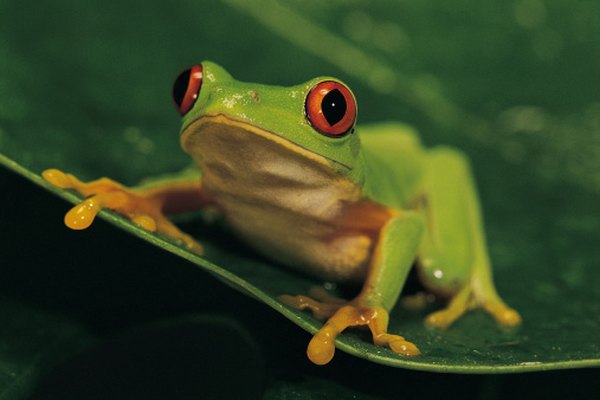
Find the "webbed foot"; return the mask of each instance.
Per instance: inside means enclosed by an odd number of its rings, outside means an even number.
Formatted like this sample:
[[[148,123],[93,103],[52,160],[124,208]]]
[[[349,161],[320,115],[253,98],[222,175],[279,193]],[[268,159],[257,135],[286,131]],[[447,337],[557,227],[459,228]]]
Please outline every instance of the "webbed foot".
[[[103,178],[89,182],[82,182],[73,175],[61,171],[57,169],[47,169],[41,175],[50,183],[62,189],[72,189],[87,198],[71,209],[65,216],[64,222],[70,229],[79,230],[88,228],[93,222],[97,214],[104,208],[115,211],[125,216],[139,226],[151,232],[159,232],[182,242],[187,248],[202,255],[202,246],[194,239],[177,228],[165,215],[162,210],[164,197],[151,189],[139,190],[130,189],[108,178]]]
[[[306,296],[280,296],[280,300],[292,307],[300,309],[309,309],[314,312],[315,317],[327,320],[323,326],[312,338],[307,349],[307,356],[314,364],[321,365],[329,363],[335,354],[335,340],[337,336],[349,327],[360,326],[368,326],[372,334],[374,344],[380,346],[386,346],[396,353],[406,356],[415,356],[421,354],[417,346],[398,335],[394,335],[387,332],[389,317],[388,313],[384,308],[377,306],[364,306],[333,297],[322,289],[318,291],[311,291],[312,295],[325,301],[318,301]]]

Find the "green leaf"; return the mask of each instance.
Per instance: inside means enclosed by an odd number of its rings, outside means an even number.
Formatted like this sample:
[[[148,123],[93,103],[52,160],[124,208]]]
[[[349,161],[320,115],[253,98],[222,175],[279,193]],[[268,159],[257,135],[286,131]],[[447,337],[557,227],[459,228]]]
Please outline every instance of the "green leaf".
[[[80,197],[51,187],[38,176],[45,168],[58,167],[90,180],[105,175],[130,185],[144,178],[178,170],[189,164],[177,141],[178,122],[168,97],[172,79],[185,66],[205,58],[217,61],[242,80],[290,85],[320,74],[339,75],[354,88],[360,102],[362,122],[395,119],[409,122],[421,131],[427,143],[456,145],[472,157],[483,205],[497,285],[503,298],[523,314],[523,327],[506,333],[479,311],[467,316],[446,332],[428,331],[421,325],[424,313],[412,314],[398,308],[393,312],[391,328],[418,344],[424,356],[408,359],[371,345],[366,337],[355,330],[341,336],[337,344],[341,350],[381,364],[430,371],[482,373],[530,371],[600,365],[600,296],[597,210],[600,177],[597,173],[598,148],[596,84],[581,77],[594,76],[591,62],[577,65],[545,63],[543,57],[558,56],[550,45],[557,43],[586,59],[590,56],[565,34],[558,42],[541,31],[540,37],[514,26],[511,6],[496,18],[494,30],[475,21],[461,22],[460,29],[435,15],[454,12],[456,5],[436,5],[440,13],[431,13],[423,6],[405,5],[398,9],[386,2],[375,2],[366,10],[348,10],[337,4],[311,4],[302,9],[270,2],[266,8],[232,0],[204,5],[184,0],[176,6],[139,7],[127,1],[107,8],[104,2],[91,2],[81,9],[61,0],[48,5],[5,2],[0,5],[0,24],[4,40],[0,44],[0,164],[73,203]],[[303,293],[318,282],[289,271],[259,257],[239,243],[233,243],[220,226],[208,225],[200,217],[184,223],[207,246],[206,258],[201,258],[160,237],[147,233],[114,213],[104,212],[100,216],[120,228],[201,267],[233,287],[261,301],[311,333],[321,325],[308,314],[287,309],[275,299],[282,293]],[[559,75],[567,83],[555,92],[546,82]],[[397,39],[386,41],[374,27],[385,27]],[[506,31],[521,39],[518,44],[506,43]],[[457,36],[450,37],[435,28],[444,25]],[[364,30],[350,29],[362,17]],[[483,5],[471,13],[489,15]],[[57,216],[46,216],[56,219],[56,230],[63,229]],[[490,71],[504,79],[489,80]],[[231,27],[245,26],[244,34]],[[518,66],[511,51],[520,55]]]
[[[369,343],[368,337],[351,332],[341,336],[337,343],[339,348],[357,356],[387,365],[429,371],[482,373],[542,370],[560,368],[571,368],[598,365],[598,343],[591,339],[599,326],[597,319],[600,303],[593,301],[594,292],[586,290],[585,280],[563,275],[575,287],[569,288],[559,282],[560,276],[545,280],[539,270],[548,268],[541,264],[522,272],[508,270],[498,277],[499,285],[507,300],[521,311],[525,319],[524,326],[512,332],[503,332],[487,317],[479,313],[465,317],[452,328],[445,332],[426,330],[422,323],[423,314],[412,315],[398,308],[392,313],[391,330],[402,334],[419,344],[424,356],[413,358],[401,357],[386,349],[376,347]],[[310,287],[320,282],[298,275],[251,254],[239,243],[231,246],[227,237],[221,233],[215,240],[206,233],[198,236],[206,248],[206,258],[200,257],[162,237],[147,232],[115,213],[105,211],[100,215],[113,224],[205,269],[234,288],[260,300],[311,333],[315,333],[321,324],[305,313],[281,305],[276,296],[286,293],[307,293]],[[1,162],[38,184],[76,204],[81,198],[72,193],[54,188],[37,175],[0,156]],[[532,277],[539,277],[534,286],[528,284]],[[62,229],[57,220],[57,229]]]

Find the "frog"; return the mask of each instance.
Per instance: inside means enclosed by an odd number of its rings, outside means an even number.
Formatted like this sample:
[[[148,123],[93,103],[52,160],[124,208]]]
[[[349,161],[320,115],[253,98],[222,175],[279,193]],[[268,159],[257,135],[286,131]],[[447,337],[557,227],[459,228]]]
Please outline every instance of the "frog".
[[[309,360],[321,366],[334,359],[336,338],[349,328],[368,327],[375,345],[385,347],[402,357],[420,356],[421,352],[415,343],[388,329],[390,313],[398,301],[411,271],[415,271],[424,289],[447,303],[425,317],[425,325],[444,330],[470,310],[481,309],[490,314],[500,326],[519,326],[522,316],[500,298],[493,280],[480,203],[470,162],[464,152],[449,146],[424,147],[415,129],[401,122],[383,122],[357,127],[358,104],[352,90],[338,78],[322,76],[288,87],[238,81],[219,64],[205,60],[182,71],[174,81],[172,92],[174,105],[181,117],[180,144],[196,166],[198,173],[177,179],[162,179],[151,185],[128,187],[106,177],[84,183],[73,175],[51,167],[41,175],[54,186],[76,191],[85,198],[65,215],[65,224],[72,229],[87,229],[102,209],[114,210],[148,231],[165,236],[198,255],[203,253],[202,245],[170,221],[173,214],[207,208],[218,212],[237,238],[271,261],[324,282],[358,286],[356,297],[344,300],[321,288],[298,294],[280,294],[281,306],[310,311],[322,323],[306,347]]]

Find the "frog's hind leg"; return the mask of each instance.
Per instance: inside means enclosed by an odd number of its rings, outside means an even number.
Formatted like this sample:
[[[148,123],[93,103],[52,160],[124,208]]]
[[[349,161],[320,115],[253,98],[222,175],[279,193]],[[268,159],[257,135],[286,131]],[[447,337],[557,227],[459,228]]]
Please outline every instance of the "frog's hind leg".
[[[74,176],[56,169],[49,169],[42,173],[43,177],[52,184],[62,189],[73,189],[87,198],[71,209],[65,216],[65,223],[70,229],[80,230],[88,228],[93,222],[97,214],[104,208],[113,210],[125,216],[141,227],[152,232],[159,232],[182,242],[191,250],[197,253],[202,253],[202,247],[190,236],[183,232],[166,217],[165,209],[189,209],[196,208],[202,204],[199,179],[158,184],[144,189],[130,189],[108,178],[101,178],[95,181],[83,182]]]
[[[422,193],[416,200],[416,206],[425,217],[427,229],[419,250],[418,263],[420,273],[426,286],[430,286],[433,290],[449,296],[450,300],[445,309],[430,314],[425,320],[428,325],[443,328],[448,327],[468,310],[482,308],[492,315],[500,325],[511,326],[519,324],[521,319],[518,313],[504,303],[498,294],[493,282],[490,262],[485,238],[480,207],[471,172],[466,158],[458,151],[447,148],[438,148],[432,150],[428,156],[427,169],[424,176]]]

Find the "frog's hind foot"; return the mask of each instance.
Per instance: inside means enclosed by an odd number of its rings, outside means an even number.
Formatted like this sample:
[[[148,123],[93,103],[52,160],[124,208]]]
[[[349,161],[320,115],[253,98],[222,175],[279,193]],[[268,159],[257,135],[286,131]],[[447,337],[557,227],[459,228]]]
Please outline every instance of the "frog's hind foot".
[[[307,349],[308,358],[317,365],[324,365],[331,361],[335,352],[335,340],[337,336],[349,327],[366,326],[370,329],[375,345],[388,347],[397,354],[408,356],[415,356],[420,354],[419,349],[412,343],[406,340],[402,336],[390,334],[387,331],[389,320],[389,316],[386,310],[377,306],[361,306],[333,296],[321,288],[312,288],[309,296],[293,296],[285,295],[278,297],[282,302],[296,309],[310,309],[316,318],[328,320],[312,338]]]
[[[431,327],[444,329],[448,327],[469,310],[481,308],[488,312],[496,321],[500,325],[508,327],[519,325],[522,320],[518,312],[508,306],[501,300],[497,294],[493,293],[487,296],[477,296],[475,292],[468,284],[456,294],[450,301],[445,309],[431,313],[425,318],[425,324]]]
[[[495,319],[497,323],[503,326],[508,327],[513,327],[518,325],[522,323],[522,318],[518,312],[505,304],[501,301],[491,301],[484,303],[482,307]]]
[[[435,295],[423,291],[402,297],[399,301],[402,308],[408,311],[413,312],[418,312],[422,311],[429,305],[435,301]]]
[[[41,174],[48,182],[62,189],[72,189],[87,198],[72,208],[65,216],[64,222],[70,229],[81,230],[88,228],[93,222],[97,214],[104,208],[115,211],[125,216],[139,226],[151,232],[159,232],[182,242],[192,251],[202,254],[202,246],[190,236],[180,230],[164,215],[163,210],[162,196],[156,196],[157,192],[150,189],[137,191],[126,187],[108,178],[104,178],[84,183],[74,176],[56,169],[48,169]]]

